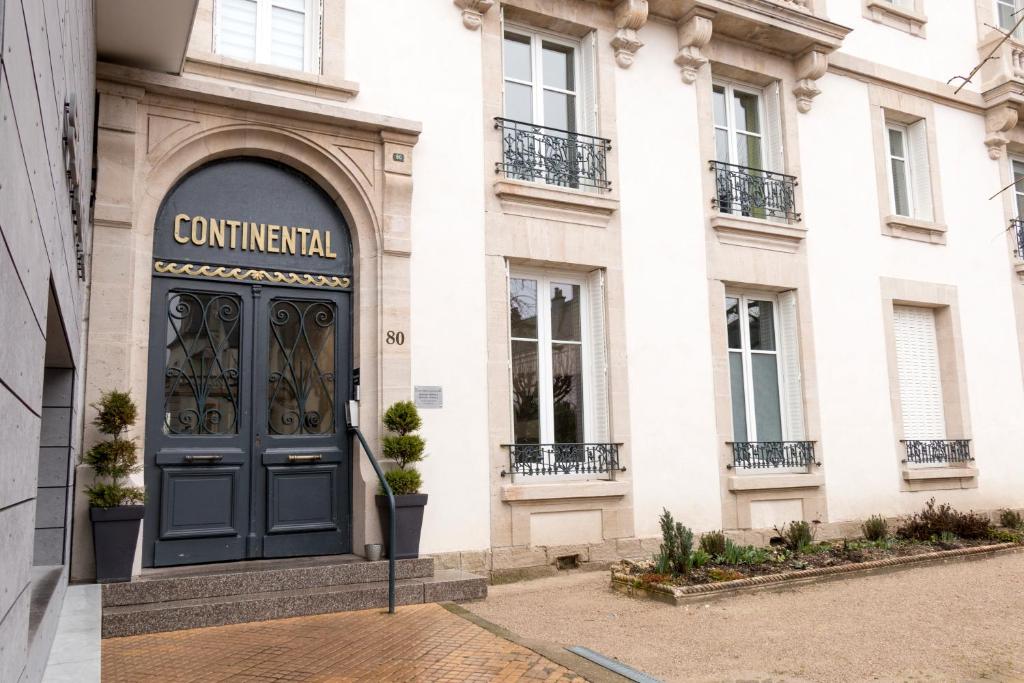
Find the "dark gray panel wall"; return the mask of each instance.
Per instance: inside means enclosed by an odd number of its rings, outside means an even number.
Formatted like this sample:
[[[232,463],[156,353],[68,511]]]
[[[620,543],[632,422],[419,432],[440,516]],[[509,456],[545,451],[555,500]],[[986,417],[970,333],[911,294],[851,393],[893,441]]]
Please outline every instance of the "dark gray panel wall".
[[[36,540],[36,526],[46,526],[40,539],[60,533],[68,523],[66,508],[59,499],[67,496],[67,467],[62,482],[57,454],[51,448],[63,449],[63,459],[75,457],[80,436],[81,392],[62,397],[52,410],[44,400],[47,337],[50,291],[71,353],[67,363],[80,369],[85,286],[76,273],[74,234],[64,168],[63,105],[74,94],[79,124],[79,173],[86,198],[90,192],[95,56],[91,0],[0,0],[0,293],[0,472],[0,681],[36,679],[35,668],[26,671],[26,662],[48,649],[52,635],[47,628],[32,628],[29,606],[33,591],[31,569],[35,550],[63,559],[46,540]],[[58,422],[64,435],[53,447]],[[72,387],[81,385],[71,369]],[[86,245],[91,230],[85,225]],[[64,590],[52,591],[59,598]]]

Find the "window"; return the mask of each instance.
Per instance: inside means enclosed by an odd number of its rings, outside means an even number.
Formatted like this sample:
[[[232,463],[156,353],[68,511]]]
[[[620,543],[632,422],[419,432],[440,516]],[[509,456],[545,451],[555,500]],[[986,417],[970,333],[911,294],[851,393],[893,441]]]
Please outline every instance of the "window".
[[[998,26],[1005,31],[1011,31],[1022,16],[1019,13],[1021,6],[1020,0],[995,0],[995,9],[997,18]]]
[[[1014,183],[1013,187],[1014,195],[1015,216],[1018,218],[1024,218],[1024,159],[1011,159],[1011,171]]]
[[[262,63],[295,70],[319,71],[319,59],[319,0],[216,0],[215,31],[215,52],[242,61]]]
[[[715,83],[713,87],[713,100],[716,158],[720,162],[735,164],[755,169],[764,169],[764,116],[761,91],[723,83]]]
[[[887,160],[886,171],[888,175],[890,195],[890,209],[893,214],[931,222],[933,218],[931,182],[926,123],[924,119],[909,123],[886,119],[885,124],[885,140]]]
[[[804,440],[804,433],[795,292],[789,291],[778,295],[735,292],[726,295],[726,317],[733,424],[733,437],[736,442],[775,442]]]
[[[509,280],[513,438],[514,444],[573,444],[607,440],[607,419],[603,328],[603,273],[596,271],[588,277],[525,273],[514,273]]]
[[[904,440],[941,440],[946,438],[943,398],[934,309],[922,307],[894,306],[894,326],[899,394],[903,422]]]
[[[506,29],[504,36],[504,117],[520,122],[529,123],[574,132],[580,129],[580,50],[579,43],[541,33],[519,29]]]

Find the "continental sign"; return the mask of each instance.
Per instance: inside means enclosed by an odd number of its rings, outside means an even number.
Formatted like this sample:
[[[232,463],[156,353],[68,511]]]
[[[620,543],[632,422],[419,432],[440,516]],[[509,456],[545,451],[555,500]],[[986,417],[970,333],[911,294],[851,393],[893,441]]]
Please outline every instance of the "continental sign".
[[[174,216],[173,238],[176,243],[183,245],[191,244],[195,246],[263,253],[336,259],[338,255],[332,249],[332,236],[330,230],[316,228],[289,226],[211,217],[196,216],[180,213]]]

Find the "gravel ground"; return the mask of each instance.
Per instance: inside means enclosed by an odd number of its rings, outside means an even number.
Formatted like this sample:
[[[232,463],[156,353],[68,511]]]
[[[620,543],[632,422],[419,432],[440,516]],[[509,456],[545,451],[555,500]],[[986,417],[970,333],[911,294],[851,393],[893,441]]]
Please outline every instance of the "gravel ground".
[[[1018,552],[970,561],[961,561],[762,592],[730,595],[677,607],[623,596],[610,590],[607,572],[582,573],[490,588],[487,601],[466,605],[471,611],[520,635],[563,645],[583,645],[666,681],[858,681],[862,680],[937,681],[989,680],[1024,681],[1024,553]]]

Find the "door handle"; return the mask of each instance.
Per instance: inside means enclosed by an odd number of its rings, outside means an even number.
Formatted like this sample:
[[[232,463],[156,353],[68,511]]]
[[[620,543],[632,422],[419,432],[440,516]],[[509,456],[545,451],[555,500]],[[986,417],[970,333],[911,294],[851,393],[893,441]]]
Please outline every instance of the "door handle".
[[[293,463],[300,462],[316,462],[321,461],[323,456],[321,454],[305,455],[293,455],[288,455],[288,461]]]
[[[196,462],[205,463],[215,463],[220,461],[223,459],[223,455],[185,455],[185,462],[190,463]]]

